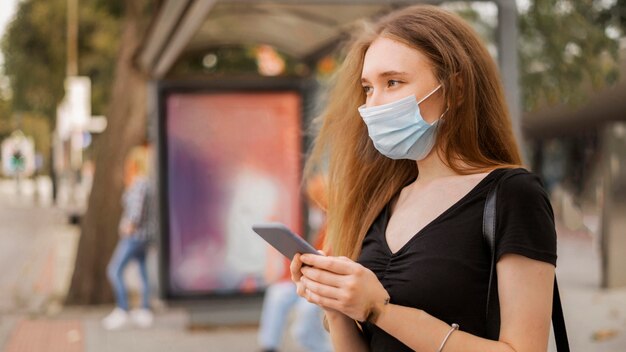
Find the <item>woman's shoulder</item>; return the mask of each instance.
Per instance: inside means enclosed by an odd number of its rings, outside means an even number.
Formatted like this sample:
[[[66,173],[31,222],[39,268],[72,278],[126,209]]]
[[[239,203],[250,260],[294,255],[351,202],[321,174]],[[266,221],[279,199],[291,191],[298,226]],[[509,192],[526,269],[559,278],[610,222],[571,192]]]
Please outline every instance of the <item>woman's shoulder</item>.
[[[501,173],[500,182],[505,184],[512,185],[522,186],[527,184],[531,184],[538,183],[542,184],[541,178],[535,173],[525,168],[521,167],[513,167],[509,168],[504,168],[498,169]]]
[[[522,168],[506,170],[499,182],[496,205],[497,209],[496,231],[497,241],[497,261],[506,253],[518,254],[533,259],[556,265],[556,235],[553,212],[548,195],[544,188],[540,177],[534,173]]]
[[[526,199],[530,200],[540,198],[547,198],[547,193],[540,177],[535,173],[521,167],[519,168],[512,168],[502,169],[502,173],[499,182],[499,189],[498,193],[499,197],[512,197],[518,200]]]

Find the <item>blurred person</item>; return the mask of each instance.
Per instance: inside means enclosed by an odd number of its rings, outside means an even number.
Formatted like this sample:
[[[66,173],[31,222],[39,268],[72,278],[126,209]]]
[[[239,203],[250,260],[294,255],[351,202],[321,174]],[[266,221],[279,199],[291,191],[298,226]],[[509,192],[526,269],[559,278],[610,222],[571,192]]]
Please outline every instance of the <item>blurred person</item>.
[[[150,327],[153,323],[153,314],[150,307],[150,296],[146,260],[146,256],[152,234],[150,232],[154,230],[150,225],[150,220],[148,212],[151,189],[148,178],[149,156],[149,149],[143,145],[132,149],[125,162],[124,174],[125,190],[122,199],[123,211],[119,226],[119,240],[111,259],[107,267],[107,274],[114,291],[116,302],[116,306],[112,312],[102,320],[103,327],[108,330],[114,330],[126,327],[132,323],[137,326],[143,328]],[[133,260],[137,262],[142,283],[141,300],[141,307],[130,312],[124,276],[124,272],[128,265]]]
[[[277,269],[271,267],[277,262],[278,270],[282,272],[282,276],[275,282],[269,285],[265,293],[259,329],[258,340],[263,352],[274,352],[279,350],[289,313],[294,311],[294,320],[291,327],[291,333],[296,343],[306,351],[313,352],[331,352],[332,348],[328,334],[322,323],[322,310],[316,305],[297,295],[295,284],[291,281],[288,267],[290,262],[280,254],[274,251],[275,258],[270,258],[268,268],[270,272]],[[321,248],[324,242],[326,227],[323,213],[326,207],[326,198],[324,188],[324,181],[322,176],[318,176],[310,181],[307,185],[307,197],[311,206],[309,216],[312,227],[317,228],[317,234],[314,243],[316,248]],[[274,276],[268,273],[268,277]]]
[[[519,148],[515,139],[496,64],[474,30],[462,19],[435,6],[419,5],[394,11],[363,31],[352,44],[337,77],[307,169],[314,170],[316,165],[328,165],[328,230],[326,241],[332,255],[296,254],[290,268],[299,295],[323,308],[335,351],[443,351],[447,352],[498,351],[546,351],[549,337],[556,261],[556,236],[552,209],[539,177],[522,168]],[[498,320],[489,320],[486,314],[493,258],[483,237],[483,215],[487,196],[492,189],[497,190],[495,277],[499,310]]]

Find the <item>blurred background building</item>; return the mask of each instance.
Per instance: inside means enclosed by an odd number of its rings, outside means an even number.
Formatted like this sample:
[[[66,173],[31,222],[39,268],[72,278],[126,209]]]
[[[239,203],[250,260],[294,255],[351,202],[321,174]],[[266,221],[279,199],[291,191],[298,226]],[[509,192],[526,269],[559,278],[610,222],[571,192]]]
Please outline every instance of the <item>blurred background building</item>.
[[[581,101],[571,104],[561,104],[542,107],[531,113],[526,113],[523,118],[533,169],[541,174],[552,196],[553,203],[562,231],[591,234],[600,252],[599,284],[604,287],[623,287],[626,283],[624,241],[626,237],[624,230],[626,215],[625,200],[624,154],[626,150],[624,104],[625,87],[623,74],[616,83],[603,89],[598,89],[588,82],[583,84]],[[626,72],[626,49],[624,40],[619,40],[618,66],[621,72]]]

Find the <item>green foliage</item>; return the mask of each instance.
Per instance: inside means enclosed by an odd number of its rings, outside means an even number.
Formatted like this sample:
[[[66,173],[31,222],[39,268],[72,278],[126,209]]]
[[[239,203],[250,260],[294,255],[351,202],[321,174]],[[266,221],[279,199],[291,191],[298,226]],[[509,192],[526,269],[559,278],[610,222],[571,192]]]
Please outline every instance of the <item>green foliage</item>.
[[[19,3],[16,17],[10,24],[1,45],[5,62],[4,72],[9,77],[12,94],[12,105],[14,110],[38,112],[50,117],[54,116],[58,104],[64,95],[65,59],[66,46],[65,1],[59,0],[49,0],[47,1],[23,1]]]
[[[10,133],[11,123],[10,117],[11,113],[11,104],[10,100],[7,100],[0,97],[0,140]]]
[[[14,111],[28,111],[42,114],[53,120],[56,114],[56,108],[64,95],[64,81],[66,74],[66,42],[67,34],[66,15],[66,0],[24,0],[19,3],[16,17],[9,26],[1,45],[5,61],[4,72],[10,79]],[[80,2],[79,16],[78,54],[79,74],[89,76],[92,80],[92,110],[94,114],[103,114],[108,99],[119,39],[119,1],[111,2],[101,0],[84,0]]]
[[[88,1],[82,0],[79,17],[79,74],[91,77],[92,86],[92,115],[105,115],[111,90],[119,44],[120,30],[119,10],[113,4],[122,2],[114,1],[107,1],[108,6],[98,5],[103,0],[94,0]]]
[[[616,82],[619,74],[618,65],[618,42],[607,35],[602,15],[603,9],[598,8],[597,2],[586,0],[534,0],[526,13],[520,15],[520,45],[519,50],[523,103],[525,111],[531,111],[541,106],[562,102],[570,104],[584,103],[586,92],[599,89],[606,85]]]
[[[619,76],[618,63],[618,33],[611,36],[606,28],[612,24],[619,23],[626,24],[626,0],[616,0],[616,4],[605,8],[600,1],[582,0],[527,0],[529,7],[519,13],[519,42],[518,53],[520,60],[519,70],[523,109],[527,111],[532,111],[543,106],[564,103],[571,105],[585,103],[585,94],[616,82]],[[497,20],[481,13],[478,3],[454,2],[445,6],[450,10],[456,12],[469,22],[488,44],[489,49],[495,51],[495,28]]]
[[[614,26],[619,29],[621,33],[624,33],[626,29],[626,0],[614,0],[615,4],[610,7],[599,10],[599,20],[601,25],[608,26]]]

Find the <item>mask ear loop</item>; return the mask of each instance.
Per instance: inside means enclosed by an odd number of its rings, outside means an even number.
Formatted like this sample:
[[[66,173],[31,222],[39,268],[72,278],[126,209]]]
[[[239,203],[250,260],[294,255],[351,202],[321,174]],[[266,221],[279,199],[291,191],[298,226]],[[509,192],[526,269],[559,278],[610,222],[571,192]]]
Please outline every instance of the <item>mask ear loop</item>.
[[[436,88],[429,93],[419,101],[417,102],[418,106],[420,104],[436,92],[442,87],[442,84],[439,84]]]
[[[436,92],[442,87],[442,84],[439,84],[436,88],[429,93],[418,102],[417,101],[418,106],[420,104],[435,93]],[[437,120],[438,121],[443,121],[443,116],[447,113],[449,109],[449,105],[447,103],[446,108],[446,109],[440,116]]]
[[[445,110],[440,116],[438,119],[438,121],[444,121],[446,120],[442,117],[449,111],[449,105],[446,105],[446,109]]]
[[[445,119],[443,117],[449,110],[449,106],[447,106],[446,109],[435,122],[432,123],[435,124],[436,124],[436,128],[439,128],[439,125],[443,122],[445,122]]]

